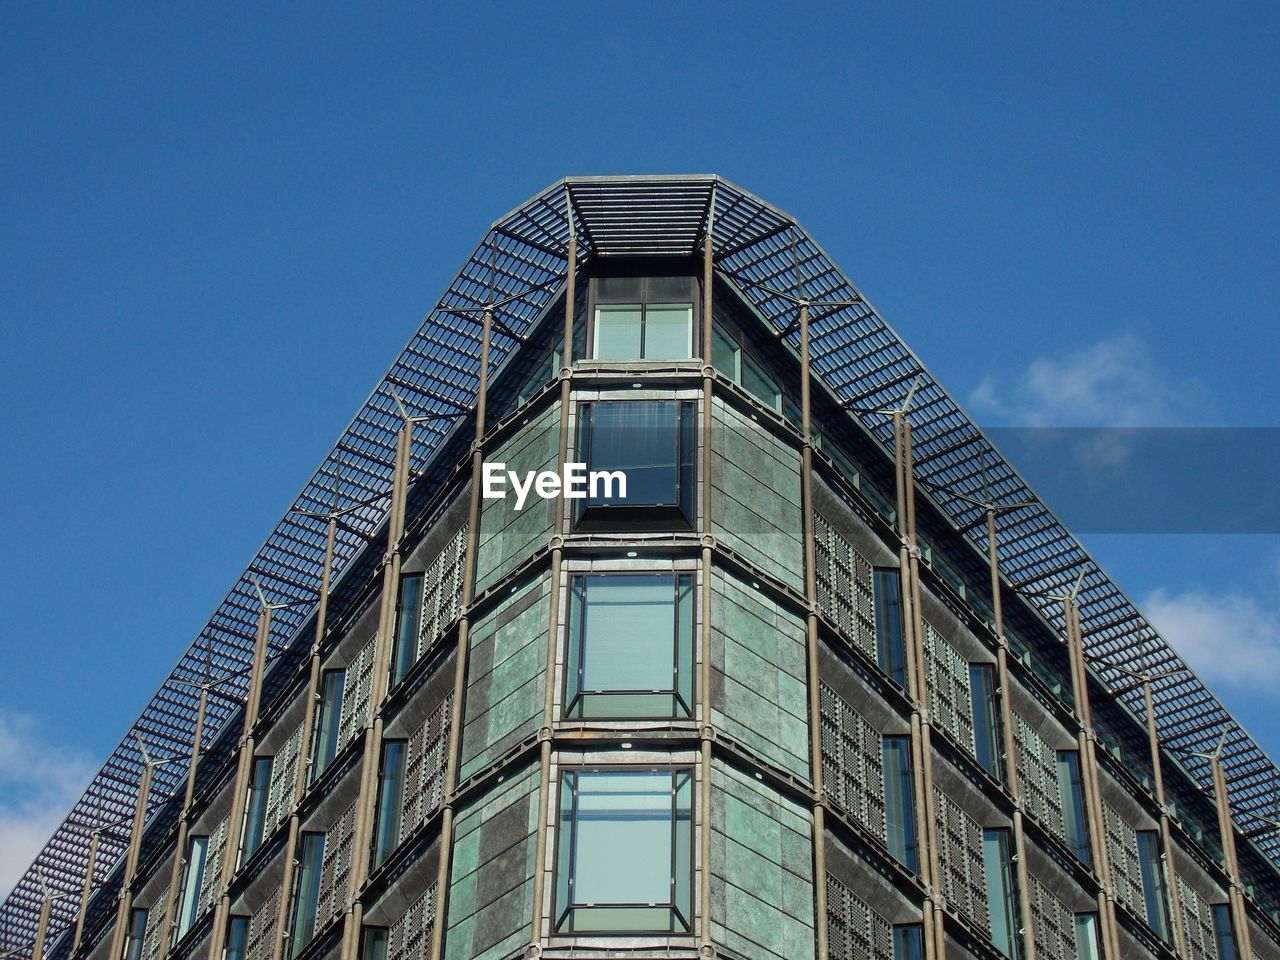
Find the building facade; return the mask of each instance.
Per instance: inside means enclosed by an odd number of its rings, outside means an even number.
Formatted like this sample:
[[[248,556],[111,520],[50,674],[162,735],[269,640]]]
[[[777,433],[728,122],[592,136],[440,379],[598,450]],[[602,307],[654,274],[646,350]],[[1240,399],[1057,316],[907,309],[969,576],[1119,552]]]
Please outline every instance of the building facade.
[[[908,960],[960,957],[1068,960],[1280,958],[1280,883],[1269,803],[1276,770],[791,218],[717,177],[576,179],[557,184],[498,221],[0,914],[7,946],[36,960],[495,960],[512,957]],[[572,465],[627,475],[626,497],[600,483],[581,495],[486,496],[486,465],[522,476]]]

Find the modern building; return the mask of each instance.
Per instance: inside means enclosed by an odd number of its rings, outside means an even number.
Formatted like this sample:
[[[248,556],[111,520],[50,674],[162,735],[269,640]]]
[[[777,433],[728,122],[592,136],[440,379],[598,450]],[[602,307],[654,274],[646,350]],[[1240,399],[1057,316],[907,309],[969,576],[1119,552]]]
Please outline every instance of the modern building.
[[[512,957],[785,960],[1280,958],[1276,768],[974,425],[819,246],[790,216],[717,176],[572,178],[550,186],[495,223],[2,908],[3,946],[36,960],[492,960]],[[624,471],[627,496],[598,484],[583,496],[484,497],[485,476],[500,463],[509,471]]]

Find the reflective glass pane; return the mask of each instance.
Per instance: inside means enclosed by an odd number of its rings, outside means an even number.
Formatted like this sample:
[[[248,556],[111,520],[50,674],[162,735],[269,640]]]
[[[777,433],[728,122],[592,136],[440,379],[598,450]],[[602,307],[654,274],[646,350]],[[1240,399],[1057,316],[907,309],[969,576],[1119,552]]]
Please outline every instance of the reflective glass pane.
[[[1137,836],[1140,866],[1148,924],[1162,939],[1168,941],[1170,937],[1167,901],[1167,893],[1160,850],[1159,834],[1155,831],[1138,831]]]
[[[916,839],[916,826],[911,764],[910,741],[908,737],[886,737],[883,741],[885,798],[888,847],[893,856],[913,872],[918,869]]]
[[[388,939],[388,932],[387,928],[368,927],[363,930],[360,960],[386,960]]]
[[[1215,936],[1219,960],[1238,960],[1239,955],[1235,940],[1229,904],[1215,904],[1212,908]]]
[[[125,960],[140,960],[145,936],[146,923],[148,914],[146,909],[135,908],[131,910],[125,954]]]
[[[380,866],[395,848],[399,840],[405,780],[405,767],[407,756],[407,743],[403,740],[388,740],[384,742],[379,785],[375,842],[373,854],[373,867]]]
[[[574,903],[625,904],[669,903],[672,895],[672,776],[668,773],[627,772],[587,772],[579,775],[574,874]]]
[[[397,610],[397,623],[391,669],[391,684],[396,683],[405,675],[416,659],[422,604],[423,574],[416,573],[405,575],[401,579]]]
[[[1092,862],[1083,803],[1083,795],[1078,753],[1074,751],[1060,751],[1057,756],[1057,767],[1059,796],[1063,812],[1065,838],[1077,858],[1087,865]]]
[[[898,685],[905,688],[906,682],[906,667],[901,606],[899,571],[893,568],[879,568],[874,571],[873,582],[875,625],[878,661],[882,670]]]
[[[238,916],[234,915],[229,917],[227,931],[225,960],[244,960],[247,950],[250,918],[246,916]]]
[[[674,684],[675,576],[633,575],[587,576],[586,604],[583,612],[585,639],[581,668],[583,690],[671,690]]]
[[[646,307],[643,350],[645,359],[676,359],[692,357],[692,306],[688,304],[651,304]]]
[[[717,323],[713,328],[712,339],[712,363],[716,370],[732,381],[736,382],[740,380],[739,360],[740,354],[739,344]]]
[[[970,668],[971,701],[975,740],[976,760],[993,778],[1003,780],[1003,756],[1001,729],[997,714],[995,668],[986,664],[972,664]]]
[[[924,955],[923,942],[923,933],[921,925],[912,924],[893,927],[893,940],[894,960],[923,960]]]
[[[1100,945],[1097,913],[1083,913],[1075,915],[1074,922],[1076,949],[1076,960],[1102,960],[1102,953]]]
[[[641,323],[642,309],[639,304],[598,305],[596,312],[594,353],[594,359],[607,360],[628,360],[641,358]]]
[[[251,779],[246,810],[246,819],[243,849],[243,859],[247,861],[257,849],[263,839],[265,814],[269,791],[273,757],[254,757],[251,772]]]
[[[321,702],[318,706],[318,712],[313,749],[312,779],[318,777],[332,760],[336,752],[345,676],[345,670],[338,669],[325,671],[322,682]]]
[[[1018,958],[1015,895],[1010,856],[1009,832],[1003,829],[984,830],[983,846],[985,879],[990,917],[990,929],[993,945],[1010,958]]]
[[[677,469],[678,441],[677,404],[669,401],[627,401],[594,403],[590,412],[589,470],[624,471],[626,478],[626,497],[605,497],[603,487],[588,492],[588,506],[611,504],[646,505],[674,505],[677,501]]]
[[[202,885],[208,849],[208,836],[193,836],[190,841],[179,915],[178,936],[182,937],[191,927],[197,916],[199,890]]]
[[[749,354],[744,354],[742,360],[742,384],[745,389],[767,406],[776,410],[780,410],[781,404],[781,393],[775,381],[766,373],[761,365]]]
[[[296,896],[290,942],[291,956],[295,957],[307,946],[314,934],[319,895],[325,837],[324,833],[304,833],[302,841],[302,847],[296,869]]]

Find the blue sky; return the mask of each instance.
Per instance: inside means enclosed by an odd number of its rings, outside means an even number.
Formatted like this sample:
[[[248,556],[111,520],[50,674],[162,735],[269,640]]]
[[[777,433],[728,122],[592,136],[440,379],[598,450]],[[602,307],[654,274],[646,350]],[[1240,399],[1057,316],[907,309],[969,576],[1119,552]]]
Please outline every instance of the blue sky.
[[[874,6],[607,4],[236,8],[5,3],[0,9],[0,302],[6,361],[0,384],[0,583],[6,611],[0,641],[0,863],[24,864],[179,655],[489,223],[538,189],[567,173],[718,172],[796,215],[974,416],[986,423],[1275,425],[1280,404],[1275,166],[1280,138],[1280,12],[1272,5]],[[1269,706],[1280,688],[1280,537],[1089,536],[1099,559],[1186,652],[1273,755],[1280,753],[1280,725]],[[1216,653],[1230,642],[1242,653],[1240,670]]]

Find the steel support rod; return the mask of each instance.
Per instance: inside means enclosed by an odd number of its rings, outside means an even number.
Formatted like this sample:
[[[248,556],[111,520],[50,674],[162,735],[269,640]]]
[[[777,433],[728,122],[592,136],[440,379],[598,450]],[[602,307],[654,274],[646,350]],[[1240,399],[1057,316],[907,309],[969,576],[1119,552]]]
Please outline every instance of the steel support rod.
[[[534,867],[530,955],[540,954],[545,941],[543,927],[544,917],[545,879],[548,863],[550,794],[551,790],[552,736],[555,726],[554,701],[557,653],[560,648],[560,597],[562,590],[563,537],[565,520],[565,499],[561,489],[555,499],[550,557],[550,606],[544,689],[543,720],[540,732],[538,812]],[[570,235],[568,244],[558,406],[559,418],[557,472],[562,469],[568,457],[574,307],[576,296],[577,241],[566,190],[566,207]]]
[[[945,955],[944,909],[941,898],[942,875],[937,838],[938,810],[934,791],[932,725],[928,702],[927,669],[920,585],[919,556],[915,519],[915,491],[912,455],[911,426],[903,411],[893,413],[896,444],[895,455],[900,509],[899,524],[901,539],[900,557],[905,636],[909,664],[913,672],[911,685],[914,702],[912,721],[913,753],[917,753],[918,771],[915,781],[919,794],[917,801],[921,874],[926,886],[926,899],[923,912],[926,960],[941,960]]]
[[[1142,677],[1145,718],[1154,783],[1155,796],[1160,813],[1160,826],[1161,844],[1167,870],[1170,907],[1172,913],[1176,948],[1181,955],[1190,956],[1181,909],[1181,894],[1178,883],[1175,850],[1172,839],[1171,824],[1165,793],[1158,736],[1156,725],[1151,676],[1147,674]]]
[[[145,759],[140,779],[125,866],[120,892],[118,897],[116,921],[112,936],[109,960],[118,960],[122,955],[125,937],[128,927],[128,919],[132,904],[132,887],[135,880],[148,804],[155,765],[151,760]]]
[[[713,954],[711,903],[711,811],[713,791],[713,742],[714,734],[711,693],[711,666],[712,552],[713,534],[712,511],[711,456],[714,423],[713,390],[715,372],[712,359],[714,317],[713,297],[714,267],[712,221],[709,216],[703,247],[701,342],[702,375],[701,392],[700,494],[697,507],[701,518],[700,574],[702,578],[699,600],[699,671],[697,700],[699,704],[699,753],[702,776],[699,810],[695,819],[698,823],[700,874],[698,915],[700,919],[699,940],[703,954]],[[711,206],[714,211],[714,195]]]
[[[315,713],[314,705],[318,694],[321,671],[321,648],[326,635],[328,606],[338,519],[338,515],[331,513],[328,518],[325,548],[316,618],[316,626],[311,647],[307,690],[305,695],[299,751],[283,861],[285,867],[281,882],[271,960],[283,960],[287,932],[289,905],[292,895],[294,876],[293,864],[296,857],[300,828],[299,808],[309,783],[310,761],[310,742]]]
[[[53,901],[58,897],[49,895],[48,891],[44,890],[38,914],[36,930],[32,950],[32,960],[43,960]]]
[[[383,580],[377,632],[374,641],[374,653],[368,712],[364,726],[355,822],[353,829],[351,867],[345,899],[347,907],[344,917],[340,957],[344,960],[354,960],[359,947],[364,908],[360,894],[369,874],[384,726],[382,711],[389,686],[391,647],[394,634],[402,558],[404,525],[412,446],[413,419],[406,417],[398,433],[387,534],[387,552],[383,560]],[[486,310],[486,327],[493,317]]]
[[[824,809],[820,681],[814,505],[813,500],[813,439],[812,432],[809,303],[803,302],[799,307],[802,453],[801,493],[804,552],[804,585],[807,610],[806,623],[807,674],[811,777],[815,798],[813,806],[814,834],[814,880],[817,950],[818,960],[826,960],[828,953],[828,938],[826,902],[825,813]]]
[[[92,891],[98,851],[100,843],[101,829],[94,829],[91,833],[81,894],[74,931],[72,950],[73,957],[79,949],[83,935],[88,903]]]
[[[1221,745],[1210,757],[1210,762],[1223,855],[1230,882],[1229,899],[1237,947],[1241,960],[1253,960],[1253,953],[1233,828],[1230,812],[1228,787],[1221,758]]]
[[[236,773],[232,790],[226,843],[218,886],[220,893],[214,914],[208,953],[209,960],[222,960],[230,902],[228,891],[231,881],[239,866],[240,841],[245,802],[255,747],[254,728],[257,722],[272,618],[272,608],[263,597],[245,706]]]
[[[1098,910],[1103,940],[1103,949],[1109,960],[1121,960],[1114,886],[1112,881],[1108,849],[1105,839],[1105,819],[1101,794],[1101,778],[1096,749],[1096,734],[1093,728],[1091,706],[1076,602],[1073,594],[1063,598],[1066,640],[1073,687],[1073,702],[1079,727],[1077,738],[1094,873],[1099,877]]]
[[[448,886],[455,808],[454,791],[457,785],[458,761],[465,694],[471,620],[471,604],[474,598],[476,555],[480,514],[480,499],[483,474],[483,444],[485,433],[489,359],[493,312],[486,310],[483,321],[480,364],[475,411],[476,424],[472,458],[468,520],[455,668],[452,715],[444,780],[440,848],[430,960],[440,960],[447,912]]]
[[[1006,787],[1014,802],[1012,821],[1016,856],[1015,868],[1018,882],[1024,960],[1035,960],[1036,950],[1030,900],[1030,888],[1021,794],[1017,768],[1013,716],[1009,693],[1011,689],[1008,662],[1008,642],[1004,632],[1000,570],[997,543],[996,508],[988,503],[986,510],[988,553],[995,633],[997,644],[997,665],[999,685],[999,700],[1003,735]]]

